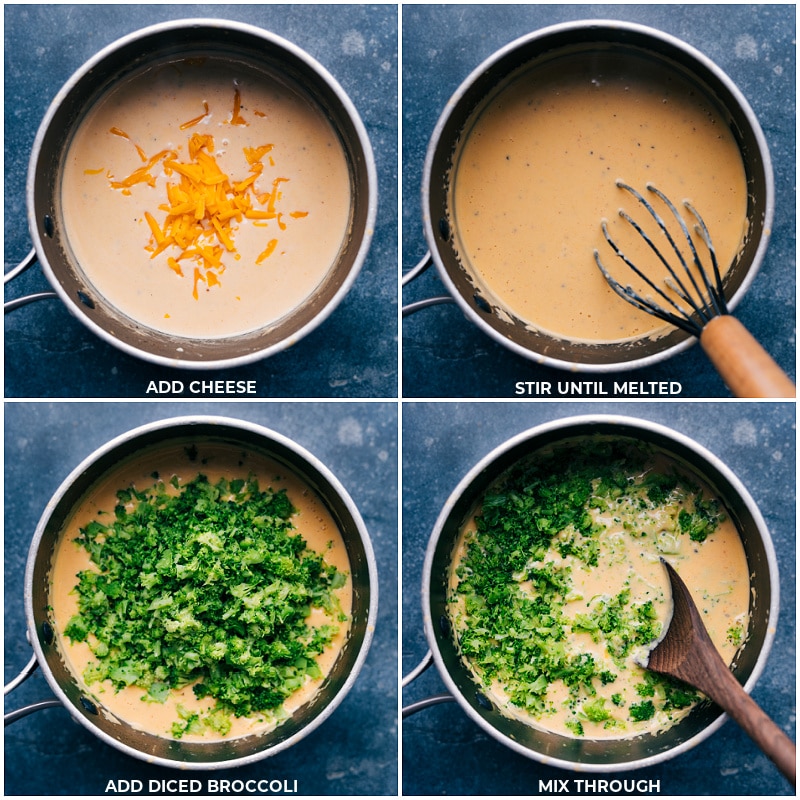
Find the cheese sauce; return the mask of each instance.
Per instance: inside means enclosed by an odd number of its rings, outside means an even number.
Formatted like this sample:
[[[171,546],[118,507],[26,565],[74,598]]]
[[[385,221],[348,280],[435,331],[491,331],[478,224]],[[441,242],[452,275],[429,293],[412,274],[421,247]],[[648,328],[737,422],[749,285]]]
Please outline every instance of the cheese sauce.
[[[619,179],[643,193],[650,181],[678,205],[689,198],[705,221],[715,246],[721,270],[724,275],[742,247],[747,228],[747,183],[741,153],[725,120],[697,87],[642,55],[598,52],[554,59],[506,82],[474,115],[455,154],[448,200],[460,262],[490,300],[529,326],[572,341],[609,342],[665,334],[664,323],[630,306],[611,291],[595,263],[594,250],[623,286],[631,283],[641,294],[655,296],[613,254],[601,231],[601,220],[608,219],[610,232],[625,253],[663,288],[666,269],[616,213],[622,207],[650,233],[656,232],[646,212],[615,182]],[[656,243],[675,260],[664,239]],[[658,206],[666,220],[670,213]]]
[[[80,676],[94,657],[87,643],[69,641],[62,633],[73,615],[78,614],[77,575],[82,570],[96,570],[86,550],[74,541],[83,527],[93,520],[113,515],[119,489],[133,486],[142,489],[153,485],[154,471],[166,482],[176,474],[184,484],[202,472],[213,484],[221,478],[246,478],[253,473],[262,488],[284,489],[297,512],[292,519],[296,532],[304,538],[309,549],[323,555],[325,561],[347,576],[346,585],[334,591],[343,611],[350,619],[352,606],[352,588],[347,550],[338,527],[320,498],[286,467],[260,455],[213,445],[201,446],[198,453],[179,447],[161,449],[156,453],[134,460],[117,469],[90,492],[65,526],[56,547],[51,572],[50,604],[61,655],[78,683],[85,686]],[[196,699],[191,685],[171,692],[164,704],[144,701],[145,690],[131,686],[116,692],[109,680],[85,688],[86,693],[97,701],[105,712],[151,734],[169,738],[172,724],[177,720],[179,707],[195,712],[207,711],[215,705],[211,698]],[[324,610],[314,608],[307,620],[312,627],[334,623],[340,630],[317,660],[324,677],[318,680],[306,679],[306,684],[284,702],[283,709],[289,715],[314,697],[345,644],[349,629],[349,621],[333,620]],[[283,717],[267,714],[258,714],[251,717],[231,717],[232,727],[225,739],[273,730]],[[182,741],[210,741],[220,737],[210,730],[203,734],[184,733]]]
[[[341,142],[323,112],[289,84],[245,66],[198,59],[156,65],[118,83],[89,110],[67,150],[60,191],[62,214],[69,247],[89,283],[114,307],[138,323],[179,337],[218,338],[244,333],[275,323],[309,298],[333,266],[348,234],[351,204],[349,169]],[[275,194],[261,205],[251,198],[252,209],[266,212],[259,218],[219,216],[217,222],[232,226],[227,244],[214,241],[214,224],[209,217],[202,221],[219,251],[220,266],[194,273],[195,261],[181,256],[185,246],[172,245],[152,258],[155,243],[146,212],[163,228],[169,206],[167,184],[178,184],[181,174],[165,172],[163,157],[148,170],[152,179],[117,187],[161,153],[171,153],[170,160],[190,164],[189,141],[193,134],[213,137],[210,153],[234,187],[253,175],[244,148],[263,148],[263,171],[257,176],[250,198]],[[229,193],[242,196],[251,190],[241,186]]]
[[[641,667],[654,643],[633,647],[623,660],[613,658],[604,637],[597,639],[579,625],[580,618],[627,588],[630,592],[630,607],[651,601],[660,627],[667,624],[672,613],[671,588],[661,557],[668,559],[690,590],[712,640],[726,663],[730,664],[745,641],[748,627],[750,594],[749,571],[741,539],[734,523],[727,516],[702,543],[680,534],[675,523],[682,504],[672,502],[657,512],[628,513],[624,510],[592,510],[593,523],[602,525],[596,566],[590,568],[573,554],[561,555],[558,535],[540,565],[552,565],[569,570],[570,586],[562,611],[567,621],[564,630],[567,653],[592,656],[599,669],[606,669],[616,677],[606,685],[594,677],[595,697],[582,697],[562,679],[549,683],[545,694],[547,710],[540,714],[530,713],[513,704],[504,685],[496,679],[489,684],[469,658],[461,654],[484,690],[502,712],[535,727],[573,738],[577,735],[589,739],[620,739],[664,730],[682,719],[694,705],[667,711],[657,709],[651,718],[641,721],[630,718],[630,707],[647,698],[639,690],[646,681],[646,671]],[[449,591],[456,638],[472,624],[463,594],[456,592],[460,581],[457,572],[476,533],[475,516],[481,514],[480,503],[463,526],[453,552]],[[582,703],[600,700],[610,717],[595,722],[582,711]],[[645,471],[664,474],[673,465],[661,455]],[[530,580],[520,579],[517,591],[529,598],[536,598],[536,591]],[[712,497],[707,487],[700,486],[704,499]],[[498,630],[497,647],[503,647],[503,632]],[[575,729],[578,719],[583,729],[578,735]]]

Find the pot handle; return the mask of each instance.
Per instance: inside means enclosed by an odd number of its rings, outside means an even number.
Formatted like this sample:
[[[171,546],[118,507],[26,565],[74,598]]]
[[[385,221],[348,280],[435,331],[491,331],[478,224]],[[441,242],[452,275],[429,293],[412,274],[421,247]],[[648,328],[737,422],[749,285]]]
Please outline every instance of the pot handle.
[[[402,718],[404,719],[411,715],[427,708],[441,703],[455,701],[454,696],[446,694],[435,695],[410,704],[402,708]],[[433,661],[433,657],[432,653],[429,649],[418,666],[413,669],[408,675],[403,678],[402,683],[403,688],[412,682],[432,665]]]
[[[57,298],[57,293],[49,291],[24,296],[4,303],[4,314],[22,306],[40,299]],[[37,261],[37,255],[35,249],[32,249],[19,264],[4,275],[4,285],[9,283],[14,279],[24,272]]]
[[[417,311],[430,306],[443,303],[455,302],[453,298],[449,295],[434,297],[408,304],[402,308],[402,316],[405,317]],[[428,251],[418,264],[402,277],[401,286],[404,287],[430,267],[433,261],[430,251]]]
[[[10,712],[4,715],[4,726],[7,726],[16,721],[41,709],[63,705],[56,697],[46,700],[28,705]],[[7,695],[21,684],[34,673],[38,666],[38,660],[34,654],[19,675],[4,686],[4,695]]]

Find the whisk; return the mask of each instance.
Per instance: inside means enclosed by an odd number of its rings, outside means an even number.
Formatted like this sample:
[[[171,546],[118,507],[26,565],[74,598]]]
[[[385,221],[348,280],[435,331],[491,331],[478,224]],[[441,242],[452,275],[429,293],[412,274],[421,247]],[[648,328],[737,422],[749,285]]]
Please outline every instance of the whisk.
[[[629,259],[612,238],[605,220],[601,223],[604,236],[614,252],[656,295],[643,296],[629,285],[623,286],[603,265],[598,250],[594,252],[595,260],[609,285],[618,295],[637,308],[677,327],[698,338],[704,351],[732,392],[739,397],[795,397],[795,385],[744,326],[729,314],[715,250],[708,230],[700,215],[687,200],[683,204],[695,222],[694,228],[704,245],[711,263],[710,273],[702,261],[686,222],[672,202],[655,186],[648,184],[646,188],[661,200],[674,217],[688,246],[684,254],[660,215],[642,194],[620,180],[616,185],[632,194],[655,221],[680,265],[671,263],[641,226],[623,210],[618,213],[641,237],[668,272],[661,285],[657,284]]]

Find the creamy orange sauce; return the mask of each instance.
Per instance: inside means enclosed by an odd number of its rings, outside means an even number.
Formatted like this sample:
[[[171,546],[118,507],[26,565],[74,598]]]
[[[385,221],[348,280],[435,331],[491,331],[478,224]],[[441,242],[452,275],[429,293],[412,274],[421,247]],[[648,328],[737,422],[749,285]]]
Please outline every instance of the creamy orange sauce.
[[[667,506],[662,514],[644,513],[634,518],[624,513],[592,510],[593,521],[603,524],[597,567],[589,568],[573,555],[561,556],[557,549],[557,536],[544,561],[571,568],[571,588],[564,610],[566,618],[574,621],[577,615],[587,613],[600,599],[616,597],[626,586],[631,590],[631,604],[652,601],[661,626],[667,625],[672,613],[671,587],[661,557],[669,561],[690,590],[711,639],[726,663],[731,664],[747,636],[750,595],[749,569],[741,539],[734,523],[727,516],[701,544],[676,531],[676,519],[680,506]],[[575,631],[565,626],[567,652],[592,655],[598,665],[616,674],[615,681],[604,686],[595,681],[597,697],[605,699],[613,724],[585,719],[564,681],[556,680],[547,687],[548,712],[535,716],[515,706],[502,685],[495,680],[489,687],[481,680],[483,689],[501,711],[534,727],[575,738],[574,721],[580,719],[585,739],[620,739],[664,730],[686,716],[693,706],[668,712],[658,710],[650,720],[638,721],[627,719],[627,708],[643,699],[634,688],[644,680],[646,659],[653,645],[637,646],[626,656],[623,669],[612,658],[603,641],[596,642],[585,630]],[[470,625],[463,597],[456,592],[459,580],[455,573],[476,530],[474,517],[481,512],[479,503],[463,526],[453,552],[449,586],[452,605],[451,616],[457,631]],[[533,597],[535,592],[529,581],[519,584],[519,591]],[[661,458],[654,468],[660,472],[670,462]],[[735,642],[729,635],[729,631],[736,628],[741,638]],[[481,671],[465,659],[478,678]],[[701,487],[706,498],[713,497],[706,487]],[[622,701],[616,704],[610,699],[614,694]],[[630,532],[631,522],[637,533]]]
[[[252,473],[258,477],[261,488],[285,489],[297,513],[292,520],[297,533],[303,536],[309,549],[321,554],[348,578],[344,586],[334,592],[348,621],[333,620],[324,610],[313,608],[307,622],[312,625],[335,624],[340,629],[333,641],[317,659],[324,678],[315,681],[307,678],[305,685],[285,701],[282,712],[261,714],[250,717],[231,718],[232,726],[226,739],[269,731],[314,697],[336,660],[348,636],[352,602],[349,557],[339,529],[321,499],[287,468],[263,456],[216,445],[201,446],[193,459],[181,447],[165,448],[122,465],[95,487],[81,503],[63,530],[56,547],[51,572],[50,605],[61,654],[74,677],[106,713],[144,731],[169,738],[172,724],[178,719],[179,706],[191,711],[204,712],[215,706],[212,698],[196,699],[191,686],[172,691],[164,704],[144,701],[145,690],[130,686],[116,692],[110,681],[85,686],[81,676],[94,657],[87,643],[72,642],[62,634],[71,617],[78,612],[78,596],[73,590],[77,583],[76,574],[82,570],[95,569],[86,550],[74,542],[81,528],[91,521],[114,513],[119,489],[130,486],[141,488],[152,486],[154,470],[166,483],[171,475],[178,475],[182,483],[194,479],[201,471],[213,483],[222,478],[245,478]],[[210,741],[219,735],[209,731],[204,734],[183,734],[183,741]]]
[[[118,83],[89,110],[67,150],[60,193],[67,243],[89,283],[115,308],[139,324],[180,337],[220,338],[255,330],[277,322],[308,299],[333,267],[348,234],[351,200],[348,164],[337,134],[320,109],[289,83],[241,64],[230,65],[199,58],[155,65]],[[212,156],[233,184],[252,177],[244,148],[265,148],[262,171],[254,184],[254,194],[267,195],[276,187],[273,219],[232,219],[232,247],[222,246],[221,267],[198,279],[190,260],[177,260],[182,248],[171,246],[153,258],[153,232],[146,213],[163,228],[168,204],[167,183],[176,184],[181,175],[166,173],[161,159],[151,170],[154,181],[114,188],[163,151],[175,153],[174,161],[189,163],[189,139],[194,133],[213,137]],[[202,223],[213,232],[212,221]]]
[[[726,272],[742,246],[747,227],[747,185],[741,153],[724,119],[697,87],[642,55],[601,52],[563,57],[521,73],[500,87],[465,127],[464,139],[454,156],[449,199],[460,261],[487,298],[528,326],[572,341],[611,342],[664,333],[665,324],[628,304],[612,292],[594,261],[594,250],[621,284],[658,299],[613,253],[601,233],[601,220],[607,218],[612,236],[628,256],[663,288],[666,269],[617,213],[622,207],[650,233],[656,232],[645,210],[615,183],[619,178],[646,195],[645,185],[651,181],[677,205],[689,198],[709,228],[722,272]],[[676,263],[664,238],[656,243]]]

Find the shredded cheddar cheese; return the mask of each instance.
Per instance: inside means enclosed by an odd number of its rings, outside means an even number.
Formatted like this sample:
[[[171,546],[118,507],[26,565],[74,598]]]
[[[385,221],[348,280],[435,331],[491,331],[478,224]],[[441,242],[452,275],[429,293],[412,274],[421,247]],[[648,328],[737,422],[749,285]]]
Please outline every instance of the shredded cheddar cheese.
[[[215,144],[213,135],[193,132],[187,143],[187,157],[182,158],[176,149],[164,149],[150,157],[132,141],[143,164],[120,181],[108,176],[110,187],[130,196],[133,187],[142,184],[157,189],[157,178],[166,177],[166,196],[154,213],[147,209],[143,215],[151,234],[145,248],[153,259],[169,250],[166,265],[182,279],[185,274],[182,262],[188,262],[193,298],[199,299],[198,285],[203,284],[208,288],[221,285],[220,277],[226,268],[223,258],[227,253],[237,260],[241,259],[235,244],[237,228],[244,220],[259,226],[274,224],[280,230],[286,230],[284,216],[300,220],[308,215],[307,211],[291,211],[286,214],[278,208],[282,198],[281,185],[290,179],[281,175],[272,179],[269,191],[259,189],[265,166],[274,167],[273,144],[242,148],[248,174],[235,181],[222,170],[215,156]],[[228,125],[248,125],[242,114],[241,95],[238,88],[234,91],[233,110]],[[254,262],[259,265],[276,251],[279,239],[271,237]],[[209,115],[209,104],[204,101],[202,114],[181,124],[180,131],[194,127]],[[129,134],[113,126],[108,133],[130,141]],[[86,174],[100,174],[102,169],[85,170]],[[161,223],[155,216],[159,211],[165,215]]]
[[[204,109],[204,113],[188,121],[181,124],[180,129],[185,130],[192,127],[200,122],[208,115],[209,111],[209,107],[207,102],[203,102]]]
[[[246,125],[247,123],[241,115],[240,113],[241,109],[241,95],[239,89],[237,88],[234,94],[234,100],[233,113],[230,122],[233,125]]]

